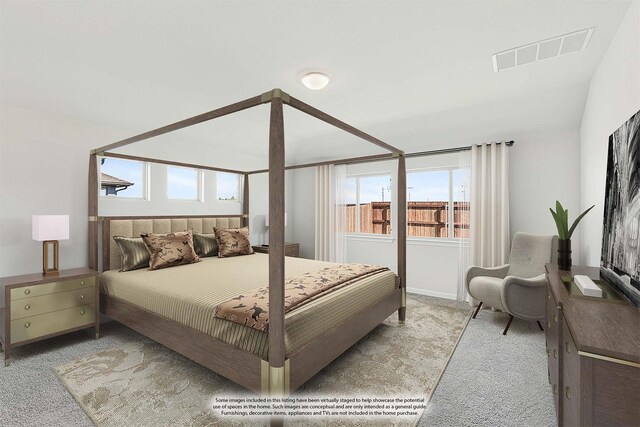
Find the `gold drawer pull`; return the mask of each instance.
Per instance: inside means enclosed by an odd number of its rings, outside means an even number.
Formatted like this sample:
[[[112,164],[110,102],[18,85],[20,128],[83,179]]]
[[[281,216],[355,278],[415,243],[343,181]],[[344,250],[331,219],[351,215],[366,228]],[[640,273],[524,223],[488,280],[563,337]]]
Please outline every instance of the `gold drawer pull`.
[[[572,395],[571,396],[571,391],[569,386],[566,386],[565,389],[565,395],[568,400],[570,400]]]
[[[557,351],[555,348],[553,351],[553,357],[557,359]]]
[[[84,299],[85,298],[85,294],[81,294],[80,297],[80,299]]]
[[[30,289],[25,289],[24,293],[27,295],[29,295],[31,293]]]
[[[565,348],[567,353],[571,353],[571,348],[569,343],[567,342],[565,342]]]
[[[553,384],[553,394],[556,395],[557,395],[557,385],[555,384]]]
[[[31,326],[31,322],[26,322],[24,326],[25,328],[29,328]]]
[[[26,310],[30,310],[31,306],[32,305],[28,304],[26,305],[25,305],[24,309]]]
[[[85,314],[85,310],[84,309],[80,311],[80,315],[84,315]]]
[[[85,281],[83,281],[85,280],[81,281],[80,285],[81,283],[81,285],[85,285]]]

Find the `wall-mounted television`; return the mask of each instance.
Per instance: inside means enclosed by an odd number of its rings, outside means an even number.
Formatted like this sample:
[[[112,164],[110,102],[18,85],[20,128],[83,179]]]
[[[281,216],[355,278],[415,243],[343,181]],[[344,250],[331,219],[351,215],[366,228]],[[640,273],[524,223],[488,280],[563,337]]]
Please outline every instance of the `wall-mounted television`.
[[[602,244],[601,261],[601,276],[622,292],[631,302],[640,307],[640,132],[640,110],[609,137]]]

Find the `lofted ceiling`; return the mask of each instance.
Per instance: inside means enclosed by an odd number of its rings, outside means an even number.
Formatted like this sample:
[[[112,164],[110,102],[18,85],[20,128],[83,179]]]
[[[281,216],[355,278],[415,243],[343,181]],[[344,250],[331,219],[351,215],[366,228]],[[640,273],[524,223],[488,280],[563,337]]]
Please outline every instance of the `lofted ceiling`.
[[[579,126],[590,80],[629,6],[629,1],[244,1],[5,1],[0,2],[0,100],[5,103],[80,119],[123,130],[123,137],[146,131],[280,87],[293,96],[405,150],[414,151],[492,139],[510,139],[512,135],[526,132]],[[124,152],[246,170],[266,167],[268,108],[263,106],[120,150]],[[285,112],[288,163],[305,162],[377,153],[382,151],[288,108]],[[494,73],[491,54],[588,27],[596,27],[586,51]],[[325,71],[332,81],[323,91],[310,91],[301,85],[300,76],[311,70]],[[87,149],[115,142],[97,134]]]

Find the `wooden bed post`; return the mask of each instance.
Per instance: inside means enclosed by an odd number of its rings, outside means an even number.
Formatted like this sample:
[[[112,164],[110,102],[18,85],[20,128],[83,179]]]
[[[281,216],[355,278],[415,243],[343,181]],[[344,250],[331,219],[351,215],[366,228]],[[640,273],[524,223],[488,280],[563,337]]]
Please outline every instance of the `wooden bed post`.
[[[242,220],[243,226],[249,226],[249,174],[245,172],[244,176],[243,189],[243,222]]]
[[[406,316],[406,250],[407,228],[407,201],[406,178],[406,160],[404,155],[400,155],[398,159],[398,181],[397,198],[398,202],[397,247],[397,272],[400,279],[400,285],[402,293],[402,298],[401,307],[398,311],[399,322],[404,324]]]
[[[98,271],[98,244],[98,198],[99,194],[98,185],[98,174],[97,155],[92,153],[89,162],[88,185],[88,232],[89,258],[88,262],[89,268]]]
[[[89,266],[98,270],[98,232],[101,219],[98,215],[98,203],[100,191],[98,156],[103,156],[236,173],[244,176],[243,191],[242,224],[249,225],[249,174],[269,171],[269,214],[270,218],[268,272],[269,295],[268,362],[258,356],[206,335],[108,295],[103,295],[101,310],[116,320],[250,389],[276,397],[285,396],[296,389],[397,310],[400,322],[404,323],[406,306],[406,172],[404,152],[358,129],[296,99],[279,89],[274,89],[269,92],[95,149],[91,152],[89,170]],[[393,294],[361,311],[358,322],[345,322],[325,332],[317,339],[286,357],[285,349],[284,306],[285,257],[284,248],[285,170],[338,162],[318,162],[285,167],[285,160],[283,103],[389,151],[391,153],[344,159],[348,162],[377,161],[399,156],[398,181],[398,272],[400,287]],[[269,142],[269,170],[242,171],[195,165],[108,152],[133,143],[175,131],[266,103],[271,103]],[[102,242],[108,252],[102,254],[103,268],[109,264],[109,237]],[[271,426],[283,426],[283,417],[271,417]],[[103,223],[103,232],[110,236],[109,227]],[[220,356],[210,354],[219,351]],[[185,336],[176,340],[176,335]]]
[[[268,355],[268,391],[271,396],[282,396],[288,394],[289,388],[289,376],[285,368],[285,339],[284,316],[284,250],[285,170],[284,126],[283,113],[283,92],[275,88],[271,93],[271,104],[269,146],[269,252],[269,317],[268,342],[269,346]]]

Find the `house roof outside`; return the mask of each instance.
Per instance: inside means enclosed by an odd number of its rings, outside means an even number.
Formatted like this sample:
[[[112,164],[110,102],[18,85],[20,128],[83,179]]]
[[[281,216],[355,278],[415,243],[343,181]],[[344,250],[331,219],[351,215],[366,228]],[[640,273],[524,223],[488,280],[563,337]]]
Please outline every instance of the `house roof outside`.
[[[103,173],[101,173],[101,185],[103,188],[108,187],[131,186],[135,184],[113,176]]]

